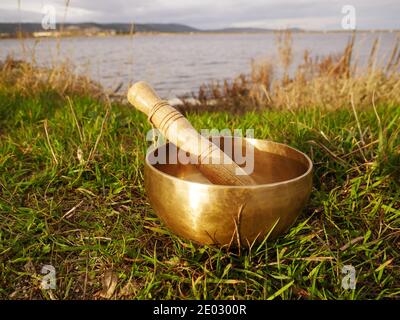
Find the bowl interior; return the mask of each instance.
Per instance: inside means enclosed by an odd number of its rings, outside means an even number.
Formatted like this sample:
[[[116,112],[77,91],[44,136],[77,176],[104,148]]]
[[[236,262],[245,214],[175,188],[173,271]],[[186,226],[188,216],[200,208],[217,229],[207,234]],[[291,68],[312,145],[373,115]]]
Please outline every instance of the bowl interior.
[[[312,165],[309,158],[299,151],[286,145],[266,140],[251,139],[245,138],[220,137],[216,138],[214,137],[212,141],[218,145],[227,153],[243,168],[248,168],[251,176],[258,184],[268,184],[286,181],[296,178],[306,173]],[[196,167],[190,160],[194,160],[190,155],[186,155],[188,164],[184,164],[179,161],[179,157],[176,157],[174,152],[179,151],[177,147],[171,143],[159,147],[152,153],[148,154],[148,161],[155,163],[154,158],[163,159],[160,163],[153,164],[153,167],[166,174],[178,178],[193,182],[210,184],[209,180],[202,175]]]

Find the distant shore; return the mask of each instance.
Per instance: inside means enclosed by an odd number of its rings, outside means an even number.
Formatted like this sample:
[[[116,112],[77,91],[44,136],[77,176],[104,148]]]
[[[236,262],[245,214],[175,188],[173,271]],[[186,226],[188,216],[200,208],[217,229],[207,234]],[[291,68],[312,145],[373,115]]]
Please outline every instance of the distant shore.
[[[13,39],[31,39],[54,38],[63,38],[86,37],[88,38],[101,37],[134,36],[143,36],[166,35],[232,35],[243,34],[247,35],[264,34],[269,34],[279,32],[279,30],[275,30],[271,31],[266,31],[255,32],[241,31],[230,32],[216,31],[185,32],[146,32],[124,33],[119,33],[111,34],[113,33],[86,34],[82,33],[70,34],[63,34],[57,33],[36,35],[32,34],[14,35],[5,35],[0,33],[0,40]],[[303,30],[295,32],[297,34],[330,34],[343,33],[343,34],[355,32],[359,34],[363,34],[368,33],[368,34],[391,33],[399,33],[400,35],[400,30],[357,30],[353,31],[347,30],[335,30],[325,31]]]
[[[200,34],[267,34],[285,31],[284,29],[246,28],[232,28],[210,29],[206,30],[180,24],[159,24],[155,23],[137,24],[116,23],[102,24],[89,22],[76,24],[67,23],[63,24],[58,24],[54,30],[45,30],[40,23],[0,23],[0,39],[37,38],[88,37],[102,37],[126,35],[130,36],[135,35],[178,35],[185,34],[189,35]],[[285,30],[293,33],[317,34],[346,33],[350,33],[354,32],[361,33],[395,33],[400,32],[400,29],[366,30],[368,29],[356,30],[308,30],[297,28],[289,28]]]

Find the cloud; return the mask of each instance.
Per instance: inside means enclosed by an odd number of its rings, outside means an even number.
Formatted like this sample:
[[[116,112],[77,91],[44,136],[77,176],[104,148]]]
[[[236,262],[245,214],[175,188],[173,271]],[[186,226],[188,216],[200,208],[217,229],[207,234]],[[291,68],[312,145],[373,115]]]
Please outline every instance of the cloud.
[[[21,6],[18,11],[18,0],[1,0],[0,7],[0,22],[40,22],[42,17],[42,7],[49,4],[54,5],[57,12],[57,20],[62,22],[65,16],[67,22],[143,22],[155,22],[166,23],[173,22],[186,24],[202,28],[215,28],[237,26],[253,26],[274,28],[284,26],[297,27],[309,29],[338,29],[342,18],[341,9],[349,1],[335,0],[234,0],[199,0],[195,1],[183,0],[112,0],[70,0],[66,11],[65,0],[20,0]],[[356,9],[358,28],[400,28],[400,24],[397,15],[400,11],[400,2],[396,0],[382,0],[378,2],[374,0],[352,0],[351,3]]]

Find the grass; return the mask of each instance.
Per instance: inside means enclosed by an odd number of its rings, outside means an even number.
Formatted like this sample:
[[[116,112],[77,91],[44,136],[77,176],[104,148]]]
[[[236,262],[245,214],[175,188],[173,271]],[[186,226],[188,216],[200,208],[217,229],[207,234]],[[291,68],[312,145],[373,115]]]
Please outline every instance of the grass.
[[[273,78],[273,70],[267,65],[255,66],[250,78],[201,89],[198,97],[202,107],[186,105],[185,113],[197,129],[208,128],[255,129],[255,137],[286,143],[307,153],[314,162],[314,184],[310,200],[297,222],[286,234],[275,240],[268,239],[250,249],[240,250],[199,245],[175,236],[158,219],[147,201],[143,183],[143,161],[147,147],[146,134],[150,127],[145,116],[122,102],[111,102],[99,86],[88,79],[72,75],[67,64],[51,70],[39,69],[33,65],[8,59],[0,66],[0,298],[9,299],[350,299],[400,298],[399,238],[400,234],[400,113],[398,58],[398,47],[394,47],[391,62],[382,68],[375,67],[363,74],[356,76],[350,63],[351,41],[341,57],[327,57],[316,61],[305,58],[308,67],[301,66],[294,77],[287,73],[291,61],[290,34],[280,37],[278,47],[285,72],[282,79]],[[57,281],[55,290],[41,289],[42,267],[49,264],[55,267]],[[354,266],[356,273],[356,287],[353,291],[342,288],[342,268],[346,265]],[[211,107],[222,112],[203,112]]]
[[[214,247],[201,246],[175,236],[162,225],[147,202],[143,185],[142,165],[146,148],[145,133],[150,127],[145,117],[123,104],[102,102],[93,98],[77,96],[61,99],[52,90],[30,98],[3,88],[0,92],[1,131],[0,144],[0,297],[17,299],[90,299],[94,298],[177,299],[363,299],[398,298],[400,294],[399,246],[400,205],[400,110],[399,105],[382,105],[357,112],[358,124],[351,108],[329,111],[314,109],[299,111],[265,111],[261,113],[247,113],[241,116],[224,113],[188,114],[196,128],[255,128],[255,136],[286,143],[310,154],[315,165],[313,192],[309,203],[298,222],[284,236],[240,253]],[[47,263],[56,267],[57,290],[40,289],[41,267]],[[356,290],[344,290],[341,286],[341,267],[349,264],[355,267],[357,278]]]

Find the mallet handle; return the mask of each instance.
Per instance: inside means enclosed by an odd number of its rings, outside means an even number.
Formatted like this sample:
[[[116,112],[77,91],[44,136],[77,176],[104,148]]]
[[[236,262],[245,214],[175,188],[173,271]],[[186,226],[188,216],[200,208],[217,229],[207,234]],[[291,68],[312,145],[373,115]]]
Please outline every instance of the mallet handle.
[[[215,184],[228,185],[252,185],[256,184],[253,179],[216,145],[200,134],[194,129],[190,123],[182,114],[159,97],[153,89],[145,82],[141,81],[134,84],[128,91],[128,101],[139,110],[146,114],[153,125],[160,130],[163,135],[182,150],[198,157],[198,168],[209,181]]]

